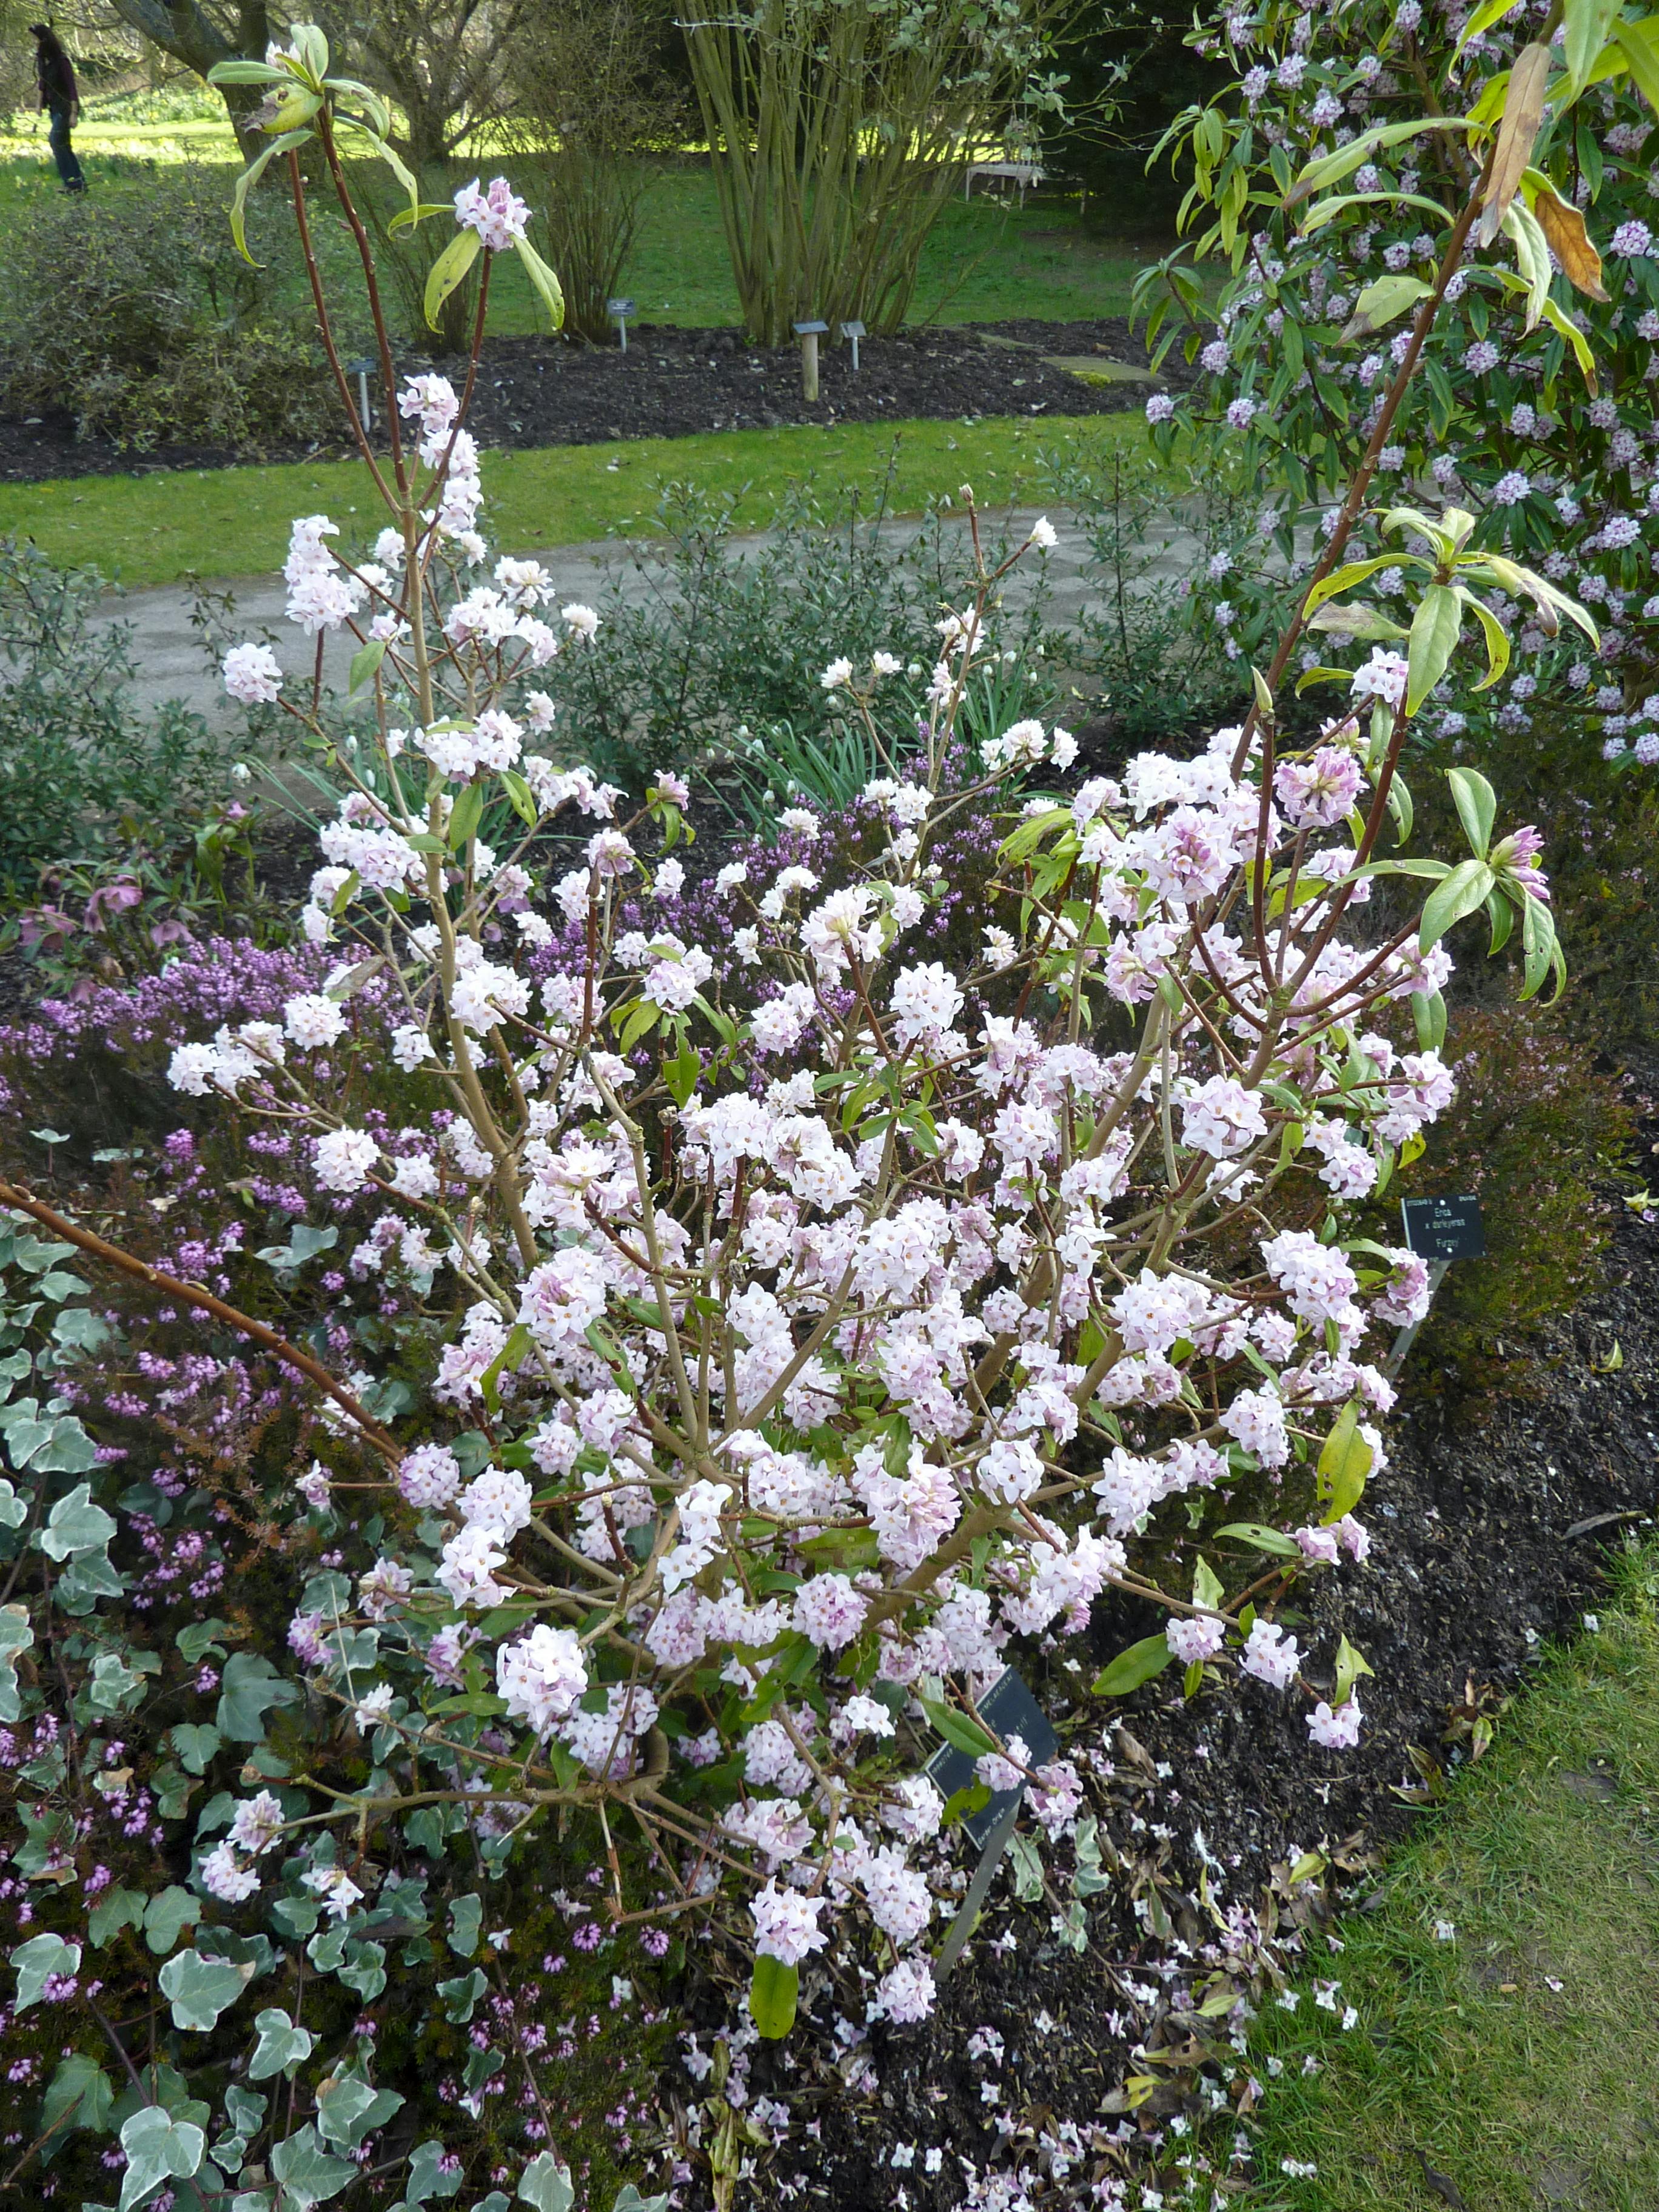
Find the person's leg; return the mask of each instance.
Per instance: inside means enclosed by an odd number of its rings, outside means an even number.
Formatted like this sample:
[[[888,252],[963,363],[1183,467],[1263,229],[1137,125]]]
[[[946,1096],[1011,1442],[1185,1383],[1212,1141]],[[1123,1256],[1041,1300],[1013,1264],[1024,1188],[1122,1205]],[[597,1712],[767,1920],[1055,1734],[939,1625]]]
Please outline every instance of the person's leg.
[[[68,108],[54,106],[50,111],[49,141],[61,182],[69,191],[81,191],[85,190],[84,174],[72,146],[70,118]]]

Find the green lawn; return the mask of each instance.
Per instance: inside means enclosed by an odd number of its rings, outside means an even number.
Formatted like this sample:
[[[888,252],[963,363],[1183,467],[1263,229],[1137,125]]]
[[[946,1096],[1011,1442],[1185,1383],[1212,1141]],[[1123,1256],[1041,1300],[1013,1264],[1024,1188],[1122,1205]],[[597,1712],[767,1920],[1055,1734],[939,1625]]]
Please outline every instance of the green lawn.
[[[1251,2038],[1253,2070],[1284,2069],[1267,2083],[1254,2212],[1439,2212],[1461,2202],[1471,2212],[1651,2212],[1659,2203],[1659,1548],[1650,1545],[1618,1562],[1617,1602],[1601,1608],[1600,1628],[1549,1664],[1501,1726],[1495,1746],[1455,1792],[1452,1808],[1388,1867],[1382,1911],[1349,1916],[1339,1927],[1344,1949],[1317,1962],[1360,2015],[1349,2033],[1304,1990],[1294,2013],[1267,2002]],[[1423,2160],[1456,2195],[1425,2179]]]
[[[1111,232],[1082,220],[1071,199],[1032,198],[1023,210],[977,192],[969,204],[953,198],[927,244],[910,319],[957,323],[1029,317],[1064,319],[1125,314],[1137,268],[1169,249],[1170,240],[1128,209]],[[738,321],[738,306],[711,177],[705,163],[689,157],[657,167],[645,196],[636,246],[621,283],[645,319],[689,326],[729,325]],[[150,168],[188,160],[223,168],[227,202],[238,158],[229,131],[212,122],[187,120],[150,124],[90,122],[77,131],[76,143],[94,195],[142,195]],[[40,196],[58,190],[43,135],[15,129],[0,136],[0,232],[26,217]],[[542,328],[538,307],[514,260],[507,259],[492,282],[492,328],[506,335]],[[349,261],[344,241],[324,228],[319,240],[325,260],[345,276]],[[483,165],[514,172],[511,155],[489,158]]]
[[[840,426],[789,428],[484,455],[490,534],[504,550],[526,551],[650,528],[663,485],[690,482],[707,494],[736,495],[741,524],[762,526],[790,485],[821,477],[837,501],[848,484],[878,482],[892,459],[891,511],[915,512],[969,480],[987,506],[1041,497],[1047,474],[1040,456],[1060,447],[1139,447],[1146,434],[1139,411],[1116,416]],[[248,576],[280,567],[293,515],[326,510],[347,531],[380,528],[367,473],[359,463],[301,464],[0,486],[0,533],[19,533],[60,563],[91,563],[129,587],[168,584],[187,576]]]

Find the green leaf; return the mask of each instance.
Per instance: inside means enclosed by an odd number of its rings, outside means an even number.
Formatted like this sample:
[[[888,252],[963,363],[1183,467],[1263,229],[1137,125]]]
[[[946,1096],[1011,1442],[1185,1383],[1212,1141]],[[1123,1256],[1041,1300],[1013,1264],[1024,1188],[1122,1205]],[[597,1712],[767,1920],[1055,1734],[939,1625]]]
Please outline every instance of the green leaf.
[[[1351,1400],[1344,1407],[1323,1443],[1316,1468],[1316,1492],[1324,1508],[1322,1523],[1330,1526],[1354,1510],[1362,1497],[1374,1455],[1359,1430],[1359,1402]]]
[[[246,243],[246,209],[248,194],[273,158],[308,141],[313,135],[307,129],[286,132],[275,138],[257,155],[237,179],[229,218],[231,232],[239,252],[252,264],[253,260]]]
[[[1463,27],[1454,51],[1455,55],[1460,52],[1470,39],[1482,33],[1500,21],[1519,3],[1519,0],[1482,0],[1482,4],[1474,11]]]
[[[1543,301],[1541,317],[1566,340],[1572,350],[1586,384],[1593,394],[1598,390],[1598,383],[1594,355],[1587,335],[1575,319],[1551,297]]]
[[[1360,293],[1352,315],[1340,335],[1340,343],[1352,343],[1372,336],[1431,293],[1431,287],[1419,278],[1403,274],[1389,274],[1375,281]]]
[[[478,2001],[485,1993],[489,1985],[488,1978],[482,1968],[475,1967],[467,1973],[436,1984],[436,1993],[444,2003],[445,2017],[453,2024],[465,2025],[470,2023]]]
[[[144,1932],[149,1948],[157,1956],[166,1956],[173,1948],[184,1928],[199,1922],[202,1908],[199,1900],[180,1886],[173,1883],[149,1898],[144,1915]]]
[[[82,1946],[54,1933],[40,1933],[12,1950],[9,1960],[17,1973],[17,1989],[12,2009],[20,2014],[39,2002],[47,1979],[57,1977],[72,1977],[77,1972],[82,1957]]]
[[[482,241],[477,230],[461,228],[431,266],[425,289],[423,308],[428,325],[435,330],[439,328],[439,313],[445,301],[464,282],[481,249]]]
[[[283,2211],[308,2212],[308,2208],[337,2195],[349,2183],[360,2179],[356,2163],[335,2157],[324,2149],[314,2126],[308,2125],[276,2148],[270,2160],[271,2169],[283,2186]]]
[[[389,233],[395,235],[406,229],[413,229],[422,222],[434,216],[453,215],[453,203],[418,203],[408,209],[401,210],[391,219],[387,226]]]
[[[1160,1633],[1128,1645],[1097,1676],[1091,1686],[1094,1696],[1121,1698],[1155,1677],[1169,1665],[1174,1657],[1164,1635]]]
[[[63,2059],[46,2092],[41,2115],[41,2130],[47,2135],[84,2129],[98,2133],[105,2132],[116,2094],[106,2075],[91,2057],[73,2051]],[[64,2127],[72,2118],[72,2128]]]
[[[668,2193],[659,2193],[648,2198],[642,2197],[632,2182],[623,2185],[614,2203],[612,2212],[665,2212],[669,2203]]]
[[[562,327],[565,310],[563,296],[556,275],[524,238],[516,242],[519,256],[532,284],[548,311],[552,329],[556,331]]]
[[[258,1744],[265,1735],[264,1716],[270,1708],[295,1704],[302,1695],[299,1685],[281,1676],[270,1659],[261,1654],[238,1652],[232,1654],[224,1668],[216,1720],[221,1737],[231,1742]]]
[[[1438,991],[1411,994],[1411,1005],[1419,1047],[1421,1051],[1438,1050],[1444,1042],[1447,1025],[1447,1012],[1443,997]]]
[[[459,854],[477,834],[483,816],[485,795],[483,783],[475,781],[467,785],[453,805],[447,827],[447,837],[450,849]]]
[[[543,2151],[526,2166],[518,2185],[517,2200],[534,2207],[534,2212],[570,2212],[574,2202],[574,2191],[568,2167],[550,2152]]]
[[[1461,631],[1462,609],[1458,592],[1446,586],[1431,584],[1413,615],[1408,651],[1408,673],[1406,706],[1408,715],[1414,714],[1444,673]]]
[[[0,1722],[15,1722],[21,1716],[21,1703],[15,1673],[17,1659],[33,1644],[33,1632],[26,1607],[12,1603],[0,1608]]]
[[[1502,678],[1510,663],[1510,651],[1507,633],[1495,614],[1480,599],[1465,587],[1456,586],[1461,603],[1474,614],[1481,625],[1486,646],[1488,662],[1487,673],[1472,687],[1476,693],[1489,689]]]
[[[349,694],[355,695],[365,688],[378,671],[386,655],[388,641],[382,638],[371,638],[364,642],[353,655],[349,666],[348,683]]]
[[[749,1997],[749,2013],[763,2039],[777,2039],[787,2035],[794,2021],[799,1994],[799,1968],[767,1954],[756,1958]]]
[[[258,2043],[247,2069],[248,2079],[257,2081],[279,2074],[290,2075],[310,2054],[314,2040],[309,2030],[295,2024],[286,2012],[275,2007],[260,2011],[254,2024],[258,2034]]]
[[[204,2033],[215,2026],[221,2014],[239,1996],[252,1976],[252,1969],[222,1960],[205,1958],[192,1948],[178,1953],[167,1960],[158,1977],[161,1994],[168,1999],[175,2027]]]
[[[1563,49],[1568,78],[1559,100],[1563,109],[1575,102],[1589,83],[1613,26],[1621,14],[1622,0],[1565,0]]]
[[[1204,1558],[1200,1554],[1195,1564],[1192,1589],[1193,1603],[1212,1612],[1221,1610],[1224,1597],[1224,1586]]]
[[[216,87],[227,84],[258,84],[281,83],[286,80],[288,72],[264,61],[240,58],[220,62],[213,65],[206,74],[206,81]]]
[[[509,769],[501,772],[501,781],[512,805],[528,827],[533,830],[539,817],[539,811],[526,781],[517,771]]]
[[[1491,868],[1480,860],[1472,859],[1459,864],[1437,887],[1425,902],[1419,928],[1419,948],[1425,952],[1457,922],[1483,904],[1496,879]]]
[[[1473,769],[1459,766],[1449,769],[1448,775],[1455,805],[1475,857],[1483,861],[1486,858],[1496,815],[1497,801],[1494,790],[1484,775]]]
[[[482,1924],[483,1902],[478,1893],[471,1893],[452,1899],[449,1908],[447,1940],[452,1951],[460,1957],[470,1959],[477,1950]]]
[[[111,1936],[126,1926],[143,1927],[147,1900],[143,1893],[119,1885],[112,1885],[100,1894],[88,1911],[88,1934],[94,1947],[101,1947]]]
[[[1224,1525],[1215,1532],[1218,1536],[1233,1537],[1260,1551],[1273,1556],[1298,1559],[1302,1556],[1299,1546],[1282,1532],[1262,1524],[1243,1522]]]
[[[188,2121],[176,2120],[160,2105],[146,2105],[129,2117],[120,2130],[120,2142],[127,2159],[118,2212],[129,2212],[170,2179],[186,2179],[200,2168],[207,2147],[204,2128]]]
[[[40,1550],[58,1562],[78,1553],[102,1549],[116,1533],[117,1523],[110,1515],[91,1502],[90,1486],[82,1482],[54,1505],[39,1540]]]
[[[324,2138],[347,2149],[356,2149],[368,2134],[383,2125],[406,2101],[400,2094],[388,2089],[378,2090],[357,2075],[337,2075],[318,2092],[317,2105],[319,2129]]]
[[[1375,1670],[1344,1634],[1340,1640],[1336,1658],[1336,1679],[1331,1702],[1334,1709],[1345,1703],[1359,1674],[1374,1674]]]
[[[169,1733],[169,1739],[182,1764],[190,1774],[199,1777],[204,1773],[209,1762],[220,1747],[221,1740],[218,1730],[210,1723],[179,1723]]]
[[[974,1759],[997,1751],[995,1741],[975,1719],[939,1700],[922,1697],[920,1701],[928,1720],[936,1731],[955,1748]]]

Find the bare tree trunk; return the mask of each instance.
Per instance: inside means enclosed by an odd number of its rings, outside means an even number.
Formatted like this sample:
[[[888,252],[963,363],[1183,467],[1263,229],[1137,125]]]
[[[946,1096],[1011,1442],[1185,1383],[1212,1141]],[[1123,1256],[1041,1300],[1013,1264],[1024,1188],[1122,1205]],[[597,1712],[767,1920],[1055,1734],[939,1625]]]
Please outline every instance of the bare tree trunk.
[[[175,60],[203,77],[219,62],[241,58],[263,60],[271,37],[266,0],[239,0],[235,9],[213,12],[196,0],[110,0],[114,12],[122,21]],[[258,87],[230,86],[221,88],[230,122],[246,155],[258,151],[264,141],[250,120],[263,97]]]

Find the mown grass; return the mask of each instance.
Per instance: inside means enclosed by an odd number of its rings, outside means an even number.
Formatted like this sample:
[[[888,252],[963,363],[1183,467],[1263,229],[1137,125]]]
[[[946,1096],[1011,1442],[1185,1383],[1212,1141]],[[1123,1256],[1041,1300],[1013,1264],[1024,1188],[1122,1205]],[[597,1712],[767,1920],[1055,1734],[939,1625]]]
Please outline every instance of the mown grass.
[[[1126,314],[1138,267],[1167,250],[1170,241],[1129,210],[1111,230],[1081,217],[1075,202],[1053,196],[1030,198],[1024,208],[976,191],[970,204],[953,198],[925,246],[909,320],[953,324],[1029,317],[1062,320]],[[684,326],[732,326],[739,317],[711,174],[703,161],[690,156],[655,166],[643,201],[637,242],[620,285],[644,319]],[[78,129],[75,141],[95,197],[143,193],[150,169],[187,161],[224,169],[227,203],[239,155],[228,130],[209,119],[154,123],[90,122]],[[58,191],[42,131],[15,126],[0,137],[0,233],[27,217],[41,196]],[[503,335],[528,334],[545,326],[538,306],[511,258],[492,279],[492,329]],[[346,240],[319,233],[325,259],[347,275]],[[514,156],[502,154],[486,161],[514,174]],[[293,305],[303,304],[296,278]]]
[[[1304,1990],[1294,2013],[1269,2003],[1252,2038],[1252,2066],[1268,2079],[1252,2207],[1268,2212],[1436,2212],[1460,2202],[1471,2212],[1651,2212],[1659,2203],[1659,1545],[1621,1555],[1599,1629],[1549,1661],[1429,1832],[1389,1866],[1382,1908],[1341,1922],[1342,1951],[1318,1962],[1360,2016],[1349,2033]]]
[[[526,551],[589,541],[613,532],[649,533],[665,485],[689,483],[709,496],[733,496],[738,527],[763,526],[792,487],[821,478],[839,486],[892,475],[887,505],[893,514],[915,513],[969,481],[987,506],[1040,497],[1048,473],[1041,456],[1072,447],[1095,453],[1142,444],[1146,427],[1139,412],[1113,416],[787,428],[484,455],[489,535],[504,550]],[[0,486],[0,534],[17,533],[61,564],[90,563],[131,589],[202,577],[252,576],[280,567],[294,515],[325,511],[348,532],[380,528],[373,487],[362,463],[343,461],[108,477]]]

